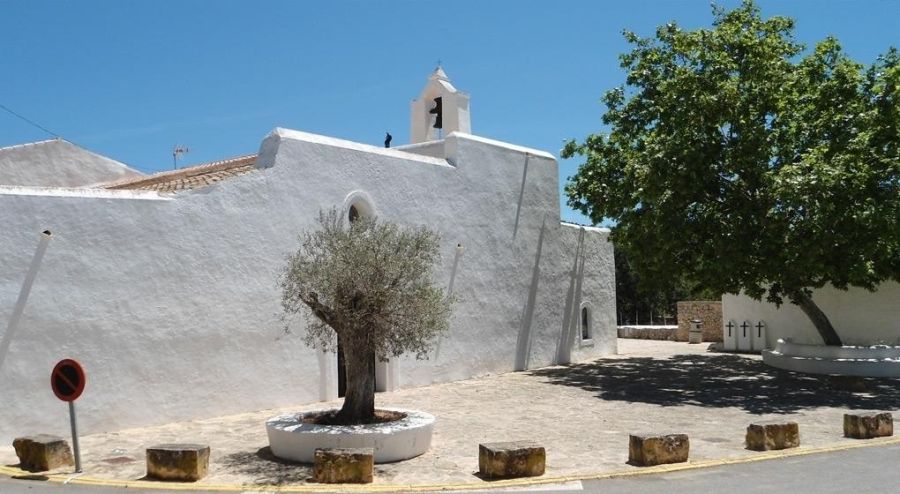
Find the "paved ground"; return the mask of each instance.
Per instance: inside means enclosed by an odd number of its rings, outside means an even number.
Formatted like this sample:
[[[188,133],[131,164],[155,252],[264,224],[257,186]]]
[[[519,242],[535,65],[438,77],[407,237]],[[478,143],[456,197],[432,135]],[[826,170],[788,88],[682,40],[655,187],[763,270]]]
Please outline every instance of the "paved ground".
[[[894,491],[900,482],[900,470],[895,467],[900,457],[900,444],[872,447],[829,453],[666,473],[599,480],[566,482],[562,484],[521,488],[467,491],[472,494],[481,493],[563,494],[567,492],[580,492],[602,494],[640,493],[645,494],[696,494],[728,492],[746,494],[814,492],[820,494],[880,494]],[[4,494],[87,494],[97,492],[97,487],[0,478],[0,491]],[[174,494],[185,491],[169,491],[130,488],[104,488],[106,494]]]
[[[896,411],[900,405],[900,380],[841,380],[797,375],[765,367],[758,357],[705,353],[706,345],[619,339],[620,355],[570,367],[553,367],[377,395],[378,405],[422,409],[438,416],[431,451],[417,459],[375,467],[378,484],[431,484],[482,483],[473,473],[477,470],[477,446],[480,442],[533,439],[544,444],[548,452],[547,476],[573,476],[634,469],[626,464],[628,434],[642,431],[689,433],[692,461],[755,455],[742,447],[746,424],[760,419],[790,418],[799,422],[804,448],[853,442],[842,437],[842,414],[849,409]],[[311,474],[311,468],[279,462],[268,454],[264,420],[281,412],[336,406],[338,402],[251,413],[82,437],[82,454],[86,471],[92,478],[137,479],[144,477],[144,449],[151,444],[171,441],[209,443],[213,450],[209,477],[199,484],[303,484]],[[0,464],[10,465],[18,463],[10,446],[0,447]]]

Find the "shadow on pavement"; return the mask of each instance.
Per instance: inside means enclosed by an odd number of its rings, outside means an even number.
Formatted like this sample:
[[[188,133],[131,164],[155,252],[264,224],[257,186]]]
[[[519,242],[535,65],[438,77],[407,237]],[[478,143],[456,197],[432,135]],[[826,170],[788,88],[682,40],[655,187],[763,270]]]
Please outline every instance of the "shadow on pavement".
[[[225,456],[219,463],[230,472],[252,477],[254,484],[263,485],[279,485],[301,483],[311,480],[313,472],[312,465],[296,463],[283,460],[273,455],[269,446],[260,449],[255,452],[239,452]]]
[[[259,485],[271,485],[276,486],[293,484],[316,483],[313,474],[313,465],[289,461],[276,457],[271,451],[270,447],[266,446],[259,449],[255,452],[240,452],[227,455],[218,462],[225,470],[233,474],[238,474],[252,477],[252,484]],[[375,475],[381,481],[391,480],[397,474],[383,468],[382,464],[376,464],[374,470]]]
[[[666,406],[689,405],[708,407],[737,407],[754,414],[789,413],[813,407],[838,407],[857,409],[890,411],[900,407],[900,379],[846,378],[799,374],[773,368],[760,361],[733,355],[712,354],[708,355],[677,355],[667,359],[640,357],[617,359],[602,359],[589,363],[535,370],[530,374],[545,378],[552,384],[576,387],[596,393],[599,399],[646,403]]]

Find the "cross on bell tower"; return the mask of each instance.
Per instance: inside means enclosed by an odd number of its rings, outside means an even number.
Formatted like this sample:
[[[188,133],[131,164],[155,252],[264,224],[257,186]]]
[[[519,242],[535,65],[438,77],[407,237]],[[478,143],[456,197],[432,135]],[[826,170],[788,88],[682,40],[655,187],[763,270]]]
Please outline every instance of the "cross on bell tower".
[[[439,64],[430,77],[418,99],[413,100],[411,104],[411,144],[419,143],[438,139],[447,134],[457,131],[465,133],[471,133],[471,128],[469,110],[469,98],[468,94],[457,91]]]

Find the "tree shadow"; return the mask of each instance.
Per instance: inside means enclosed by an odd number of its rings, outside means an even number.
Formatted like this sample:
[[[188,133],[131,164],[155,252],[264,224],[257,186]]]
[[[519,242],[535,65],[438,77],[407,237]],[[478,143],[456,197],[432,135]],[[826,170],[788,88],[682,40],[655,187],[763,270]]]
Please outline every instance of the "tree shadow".
[[[599,399],[645,403],[666,406],[690,405],[706,407],[737,407],[754,414],[785,414],[808,408],[825,407],[890,411],[900,407],[900,379],[874,378],[841,378],[795,373],[773,368],[760,361],[733,355],[677,355],[667,359],[640,357],[617,359],[602,359],[588,363],[534,370],[530,374],[544,378],[553,384],[577,387],[597,394]]]
[[[314,465],[285,460],[277,457],[272,453],[270,447],[266,446],[259,449],[255,452],[240,452],[227,455],[218,462],[230,473],[238,474],[253,478],[245,484],[280,486],[295,484],[316,483],[313,473]],[[389,480],[396,476],[396,472],[380,464],[375,464],[373,473],[381,480]]]
[[[227,455],[219,463],[230,472],[251,477],[253,484],[262,485],[280,485],[302,483],[312,481],[313,465],[287,461],[277,457],[272,453],[270,448],[266,446],[259,449],[255,452],[239,452]]]

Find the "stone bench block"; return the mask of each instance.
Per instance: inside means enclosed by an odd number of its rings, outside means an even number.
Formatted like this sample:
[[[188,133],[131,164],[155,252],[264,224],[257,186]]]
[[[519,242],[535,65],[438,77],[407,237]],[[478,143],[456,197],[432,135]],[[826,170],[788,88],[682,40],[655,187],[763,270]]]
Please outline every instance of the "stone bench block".
[[[690,444],[688,436],[684,434],[654,435],[650,434],[634,434],[629,436],[629,463],[639,466],[651,466],[663,464],[687,462],[689,454]]]
[[[208,472],[210,449],[208,445],[192,444],[162,444],[150,447],[146,450],[147,476],[154,479],[172,481],[196,481],[205,477]]]
[[[747,427],[746,438],[746,445],[747,449],[758,451],[777,450],[799,447],[800,443],[799,427],[796,422],[782,421],[753,423]]]
[[[314,477],[317,482],[324,483],[372,483],[374,471],[374,448],[331,448],[329,449],[316,449],[314,455]]]
[[[33,436],[14,438],[13,445],[20,462],[20,468],[27,471],[36,472],[52,470],[64,466],[74,465],[74,460],[69,445],[64,439],[50,435],[41,434]]]
[[[489,478],[504,478],[531,477],[543,475],[545,471],[546,454],[545,448],[532,441],[516,441],[514,442],[503,442],[479,444],[479,473],[483,476]]]
[[[883,413],[844,414],[843,426],[844,428],[844,435],[849,438],[862,439],[867,439],[879,437],[893,436],[893,422],[891,413],[885,412]]]

